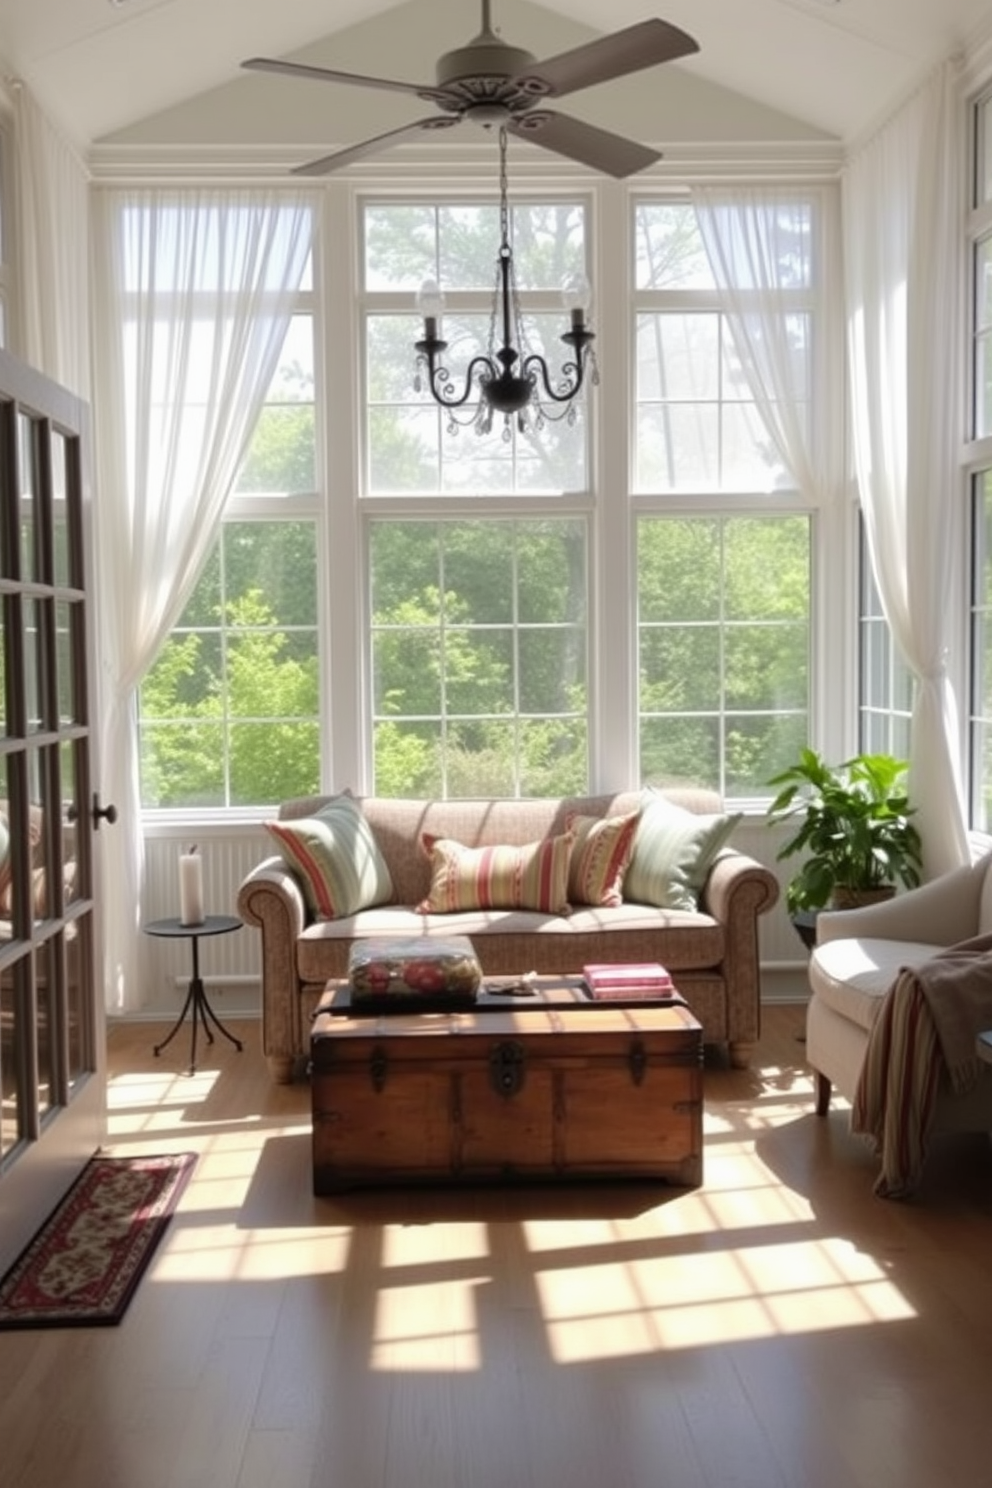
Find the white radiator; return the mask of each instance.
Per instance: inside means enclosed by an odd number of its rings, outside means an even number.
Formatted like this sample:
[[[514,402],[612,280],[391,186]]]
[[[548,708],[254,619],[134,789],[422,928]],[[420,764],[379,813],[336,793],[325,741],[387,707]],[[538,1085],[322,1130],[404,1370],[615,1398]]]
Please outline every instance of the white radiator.
[[[259,1007],[260,935],[255,927],[245,926],[231,933],[198,939],[200,973],[212,1002],[228,1016],[257,1013]],[[197,845],[203,864],[204,913],[237,915],[237,892],[242,879],[271,851],[269,838],[260,829],[244,828],[235,833],[222,827],[214,836],[209,830],[198,835]],[[145,922],[179,915],[179,854],[190,845],[189,835],[180,839],[174,835],[145,837],[146,873],[143,918]],[[191,941],[146,937],[151,997],[146,1007],[150,1013],[179,1011],[192,970]]]

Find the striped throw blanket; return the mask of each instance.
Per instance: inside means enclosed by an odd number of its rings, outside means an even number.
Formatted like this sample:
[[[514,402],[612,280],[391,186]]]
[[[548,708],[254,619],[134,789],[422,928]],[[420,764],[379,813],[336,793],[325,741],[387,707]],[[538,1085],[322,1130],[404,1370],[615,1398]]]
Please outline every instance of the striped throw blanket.
[[[944,1078],[956,1093],[971,1089],[983,1070],[975,1051],[977,1033],[992,1026],[992,934],[960,942],[918,966],[900,970],[884,998],[871,1032],[852,1107],[851,1130],[871,1137],[882,1164],[874,1192],[890,1199],[908,1197],[918,1185],[930,1135],[937,1095]]]

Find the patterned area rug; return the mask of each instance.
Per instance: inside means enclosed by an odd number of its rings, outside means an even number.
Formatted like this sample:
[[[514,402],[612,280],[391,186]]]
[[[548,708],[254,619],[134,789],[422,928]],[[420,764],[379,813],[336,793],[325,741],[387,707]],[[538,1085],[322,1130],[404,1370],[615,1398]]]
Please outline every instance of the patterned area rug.
[[[92,1158],[56,1209],[0,1283],[0,1329],[114,1325],[120,1322],[186,1185],[196,1160],[196,1153],[131,1158],[98,1156]]]

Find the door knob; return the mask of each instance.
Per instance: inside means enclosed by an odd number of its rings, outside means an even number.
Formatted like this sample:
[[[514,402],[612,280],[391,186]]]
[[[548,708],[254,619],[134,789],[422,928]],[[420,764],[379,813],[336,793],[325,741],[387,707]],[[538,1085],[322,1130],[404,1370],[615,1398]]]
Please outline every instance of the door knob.
[[[118,814],[116,806],[111,803],[105,807],[101,807],[99,793],[94,793],[93,797],[92,814],[95,829],[99,830],[100,818],[105,818],[108,823],[112,825],[116,822]]]

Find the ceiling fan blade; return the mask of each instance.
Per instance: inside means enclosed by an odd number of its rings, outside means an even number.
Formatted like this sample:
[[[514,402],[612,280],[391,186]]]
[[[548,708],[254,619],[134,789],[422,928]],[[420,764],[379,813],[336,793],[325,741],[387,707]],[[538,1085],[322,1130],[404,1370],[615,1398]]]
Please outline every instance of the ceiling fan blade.
[[[649,19],[539,63],[525,81],[534,84],[533,92],[558,97],[699,51],[698,43],[684,31],[659,19]]]
[[[506,126],[511,135],[551,150],[594,169],[618,178],[632,175],[660,159],[660,153],[628,139],[562,114],[542,110],[529,112]]]
[[[377,153],[404,139],[421,133],[450,128],[463,122],[459,116],[439,116],[419,120],[399,129],[393,130],[294,168],[291,174],[305,176],[323,176],[366,157]]]
[[[276,73],[296,77],[305,77],[337,83],[342,83],[393,91],[420,97],[433,96],[436,90],[433,86],[407,83],[402,81],[354,74],[311,65],[261,57],[254,57],[244,61],[239,65],[246,70]]]

